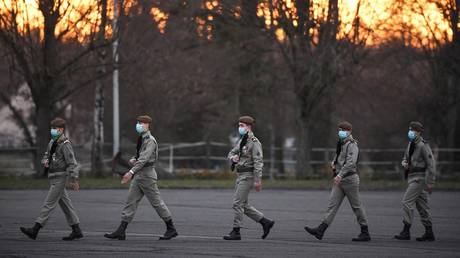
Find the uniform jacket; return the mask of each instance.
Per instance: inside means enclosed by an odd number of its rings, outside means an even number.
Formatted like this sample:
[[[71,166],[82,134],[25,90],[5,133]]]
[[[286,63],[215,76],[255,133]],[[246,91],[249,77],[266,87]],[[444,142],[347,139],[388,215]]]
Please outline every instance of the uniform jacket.
[[[415,144],[415,148],[410,160],[409,175],[408,180],[411,181],[417,179],[424,179],[427,184],[433,184],[435,181],[436,174],[434,157],[431,149],[428,143],[421,137],[417,137],[414,142]],[[402,161],[402,165],[409,164],[409,153],[410,143],[409,143],[404,154]]]
[[[262,146],[260,142],[254,135],[251,131],[248,134],[248,138],[246,143],[243,147],[240,154],[240,145],[242,138],[239,139],[239,140],[232,150],[229,152],[228,157],[231,161],[231,157],[235,155],[239,155],[240,159],[236,165],[236,170],[247,168],[253,168],[252,177],[253,175],[256,181],[260,181],[262,177],[263,167],[263,153]]]
[[[157,161],[158,157],[158,144],[155,138],[151,135],[150,130],[141,134],[142,139],[142,143],[140,149],[138,158],[131,170],[135,175],[138,174],[144,177],[151,177],[157,180],[157,175],[154,166]]]
[[[343,142],[339,156],[335,155],[332,162],[335,166],[337,175],[343,178],[343,177],[352,173],[357,173],[357,163],[359,154],[359,150],[357,141],[353,138],[350,134]]]
[[[51,158],[50,166],[48,172],[48,177],[53,177],[62,175],[67,174],[74,179],[78,179],[79,175],[78,164],[76,160],[75,155],[70,141],[63,133],[59,138],[55,139],[55,140],[51,139],[47,147],[47,149],[43,157],[42,161],[47,160],[53,144],[56,140],[57,143],[56,149]]]

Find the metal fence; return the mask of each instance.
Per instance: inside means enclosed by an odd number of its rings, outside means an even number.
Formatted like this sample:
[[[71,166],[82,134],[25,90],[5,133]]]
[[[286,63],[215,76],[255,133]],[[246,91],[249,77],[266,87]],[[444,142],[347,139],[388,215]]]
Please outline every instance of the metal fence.
[[[159,145],[159,167],[170,174],[180,171],[194,172],[199,171],[222,171],[228,169],[230,164],[227,159],[227,154],[232,146],[227,143],[202,141],[190,143],[165,143]],[[387,178],[391,179],[400,178],[402,174],[400,163],[404,152],[402,149],[360,149],[359,169],[362,174],[374,179]],[[295,175],[296,155],[296,148],[264,147],[264,175],[270,178],[285,177],[291,177]],[[34,173],[33,162],[32,163],[34,148],[0,148],[0,175],[28,175]],[[433,152],[437,161],[437,169],[439,177],[450,179],[460,179],[460,149],[446,148],[434,148]],[[329,165],[335,153],[335,148],[312,148],[310,154],[310,176],[316,176],[320,177],[329,172]],[[90,167],[90,151],[82,146],[75,146],[76,156],[82,166],[82,170],[88,171]],[[135,144],[122,146],[121,150],[128,156],[134,153]],[[105,161],[110,165],[111,157],[111,144],[106,144]]]

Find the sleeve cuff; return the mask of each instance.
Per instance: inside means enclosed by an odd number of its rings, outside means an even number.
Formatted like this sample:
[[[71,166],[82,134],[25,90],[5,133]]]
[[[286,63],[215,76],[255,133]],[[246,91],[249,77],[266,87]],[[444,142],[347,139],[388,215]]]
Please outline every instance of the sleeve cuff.
[[[133,176],[135,173],[131,170],[129,170],[129,174],[130,172]]]

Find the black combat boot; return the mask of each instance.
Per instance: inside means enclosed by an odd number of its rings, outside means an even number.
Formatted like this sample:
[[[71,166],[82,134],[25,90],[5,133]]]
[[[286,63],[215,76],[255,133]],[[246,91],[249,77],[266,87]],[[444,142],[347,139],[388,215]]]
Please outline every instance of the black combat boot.
[[[222,238],[225,240],[241,240],[240,228],[238,227],[234,227],[231,232],[227,235],[226,235]]]
[[[42,225],[36,222],[32,228],[28,228],[20,227],[21,232],[28,236],[30,238],[34,240],[35,240],[39,231],[42,227]]]
[[[410,240],[410,229],[411,225],[404,222],[404,227],[402,231],[401,231],[399,235],[395,235],[394,238],[400,240]]]
[[[435,237],[432,228],[432,226],[425,226],[425,230],[426,228],[424,235],[421,237],[416,238],[417,241],[435,241]]]
[[[83,236],[82,232],[79,226],[79,224],[75,224],[70,227],[72,227],[72,231],[69,236],[65,237],[62,238],[62,239],[67,241],[71,240],[78,239],[82,238]]]
[[[368,226],[361,226],[361,232],[357,238],[353,238],[352,241],[357,241],[362,242],[369,241],[371,240],[370,235],[368,230]]]
[[[314,236],[318,239],[321,240],[323,237],[324,233],[326,230],[328,226],[326,223],[321,223],[317,228],[313,228],[307,227],[304,228],[307,232]]]
[[[159,240],[169,240],[174,237],[178,236],[178,233],[175,228],[173,224],[172,219],[169,219],[171,220],[165,221],[166,227],[166,233],[165,231],[164,236],[160,237]]]
[[[263,239],[265,239],[268,235],[272,227],[274,226],[275,222],[271,220],[267,219],[264,217],[258,222],[262,225],[263,229],[263,235],[260,237]]]
[[[125,240],[126,239],[126,235],[125,233],[128,223],[129,222],[122,221],[117,229],[117,230],[112,233],[108,233],[104,234],[104,237],[111,239]]]

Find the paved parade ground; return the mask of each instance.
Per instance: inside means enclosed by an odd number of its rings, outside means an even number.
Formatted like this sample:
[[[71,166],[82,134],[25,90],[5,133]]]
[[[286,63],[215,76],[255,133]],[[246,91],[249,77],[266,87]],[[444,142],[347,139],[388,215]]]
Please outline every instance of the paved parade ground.
[[[266,240],[260,239],[261,226],[245,217],[245,227],[241,229],[243,241],[224,241],[221,236],[231,231],[232,217],[232,190],[178,190],[170,189],[161,191],[163,198],[170,209],[180,236],[170,241],[158,241],[158,236],[164,233],[165,227],[146,199],[142,200],[133,223],[128,226],[126,241],[104,239],[103,233],[115,230],[120,221],[120,212],[128,190],[82,190],[78,193],[72,192],[71,197],[80,217],[81,225],[85,235],[84,239],[68,242],[62,241],[61,237],[69,233],[70,229],[66,224],[62,211],[57,208],[48,224],[40,233],[36,241],[26,238],[19,230],[20,226],[32,226],[46,194],[46,190],[0,191],[0,257],[265,257],[460,257],[460,192],[434,192],[431,198],[433,221],[437,242],[417,243],[414,238],[424,233],[418,215],[412,230],[413,241],[395,241],[392,236],[402,229],[400,200],[403,193],[399,191],[362,191],[362,198],[369,217],[369,225],[372,241],[365,243],[352,243],[351,238],[358,235],[359,229],[347,200],[344,202],[334,222],[327,231],[322,241],[317,240],[305,232],[303,228],[306,223],[313,226],[317,225],[327,204],[329,191],[264,190],[260,193],[251,192],[249,201],[268,217],[274,219],[276,223],[271,233]]]

